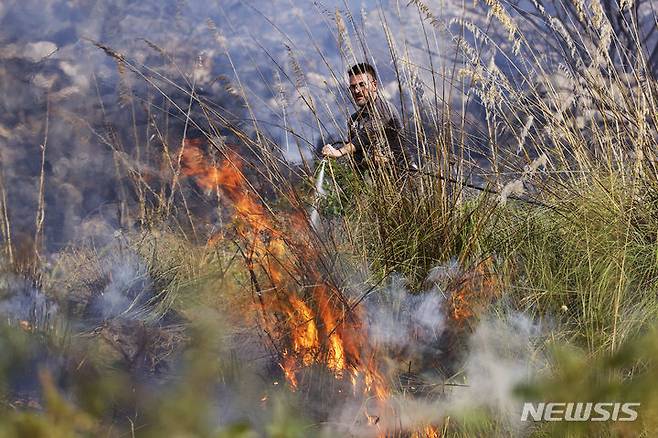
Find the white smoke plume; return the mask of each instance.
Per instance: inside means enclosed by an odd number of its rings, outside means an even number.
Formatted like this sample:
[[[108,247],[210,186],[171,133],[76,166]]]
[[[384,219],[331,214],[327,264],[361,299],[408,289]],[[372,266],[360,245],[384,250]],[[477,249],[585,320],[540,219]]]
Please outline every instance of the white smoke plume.
[[[478,411],[488,412],[501,423],[500,427],[512,435],[520,435],[524,431],[520,418],[522,400],[515,399],[514,391],[517,386],[530,380],[545,366],[545,359],[537,352],[542,336],[542,327],[523,314],[510,309],[481,316],[473,330],[464,334],[459,343],[465,347],[463,356],[446,356],[446,360],[458,361],[453,365],[457,371],[455,376],[441,375],[431,368],[414,370],[417,391],[410,390],[395,391],[382,410],[374,401],[359,401],[349,400],[338,406],[326,428],[329,435],[338,432],[352,436],[377,436],[381,430],[416,431],[427,425],[441,425],[447,416],[459,417]],[[446,290],[446,283],[460,273],[457,263],[453,261],[433,269],[428,277],[428,291],[414,294],[406,289],[402,277],[393,277],[387,287],[372,293],[365,303],[367,318],[366,330],[369,341],[381,351],[398,353],[403,352],[405,358],[417,358],[421,355],[440,358],[446,346],[443,338],[451,329],[444,310],[450,293]],[[367,415],[376,415],[377,428],[365,421]],[[400,358],[386,356],[380,359],[388,366]]]
[[[140,318],[146,311],[144,306],[152,296],[152,283],[147,268],[142,260],[136,254],[122,254],[121,257],[108,260],[106,267],[106,274],[109,281],[100,294],[95,304],[104,320],[116,317]]]
[[[504,415],[511,427],[519,426],[520,401],[514,398],[513,391],[518,385],[529,382],[544,366],[541,357],[534,357],[536,352],[536,343],[541,335],[541,327],[523,314],[511,312],[505,315],[490,315],[482,319],[469,340],[469,353],[464,365],[464,371],[468,386],[455,390],[451,402],[451,408],[458,410],[477,408],[487,408]]]
[[[444,300],[443,295],[438,291],[431,291],[420,294],[410,294],[403,286],[403,279],[394,277],[389,287],[374,294],[366,301],[368,320],[367,330],[369,339],[377,345],[397,348],[407,346],[422,348],[427,346],[444,330],[444,317],[441,311],[441,305]],[[423,330],[426,334],[423,340],[426,341],[425,345],[410,345],[413,334]]]
[[[435,380],[436,388],[441,388],[441,394],[430,397],[410,397],[402,395],[396,395],[390,404],[395,413],[391,427],[397,427],[403,430],[416,430],[427,424],[442,425],[448,415],[458,420],[475,412],[488,412],[501,423],[499,427],[512,436],[523,435],[525,425],[520,420],[521,405],[523,401],[516,398],[514,392],[518,385],[527,382],[538,374],[544,365],[543,359],[536,357],[536,344],[541,334],[540,328],[524,315],[512,312],[507,315],[489,315],[482,319],[472,334],[465,341],[468,345],[468,352],[460,368],[460,383]]]

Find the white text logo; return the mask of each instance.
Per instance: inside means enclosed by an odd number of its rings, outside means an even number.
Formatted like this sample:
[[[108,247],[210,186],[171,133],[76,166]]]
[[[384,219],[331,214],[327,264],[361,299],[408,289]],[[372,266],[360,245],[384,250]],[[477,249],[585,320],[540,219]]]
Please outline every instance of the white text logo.
[[[641,406],[639,403],[597,402],[551,402],[547,403],[543,402],[537,403],[526,402],[523,406],[521,417],[521,421],[568,421],[573,422],[596,421],[635,421],[638,416],[637,410],[633,408]]]

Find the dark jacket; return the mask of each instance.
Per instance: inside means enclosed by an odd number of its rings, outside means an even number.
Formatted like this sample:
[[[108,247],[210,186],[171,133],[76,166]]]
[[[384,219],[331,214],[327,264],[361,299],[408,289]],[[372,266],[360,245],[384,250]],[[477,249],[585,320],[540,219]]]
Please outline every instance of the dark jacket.
[[[373,160],[376,152],[392,159],[396,165],[406,166],[410,159],[406,150],[404,142],[403,126],[397,110],[379,95],[375,100],[351,115],[348,124],[348,134],[349,140],[356,148],[354,158],[358,167],[362,170],[367,169],[367,162]]]

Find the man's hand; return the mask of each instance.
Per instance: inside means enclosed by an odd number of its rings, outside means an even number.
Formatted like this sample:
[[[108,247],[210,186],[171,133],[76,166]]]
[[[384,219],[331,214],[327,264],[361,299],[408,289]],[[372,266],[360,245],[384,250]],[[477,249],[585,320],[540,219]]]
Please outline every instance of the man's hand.
[[[388,154],[386,154],[381,150],[379,148],[375,148],[373,152],[373,161],[378,165],[383,165],[389,162],[390,160]]]
[[[334,158],[338,158],[342,156],[343,152],[339,149],[334,148],[332,145],[327,144],[323,147],[322,152],[323,156],[328,157]]]
[[[375,152],[373,155],[373,159],[376,164],[381,165],[382,165],[389,162],[389,158],[385,155],[379,152]]]

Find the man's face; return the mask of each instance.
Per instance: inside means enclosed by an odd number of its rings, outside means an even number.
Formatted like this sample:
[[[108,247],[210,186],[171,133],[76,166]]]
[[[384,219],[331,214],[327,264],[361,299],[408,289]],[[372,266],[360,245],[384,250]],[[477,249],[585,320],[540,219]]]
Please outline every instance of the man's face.
[[[363,74],[350,76],[350,81],[349,86],[351,94],[357,106],[362,107],[366,105],[369,101],[373,101],[376,96],[377,90],[377,81],[368,73]]]

